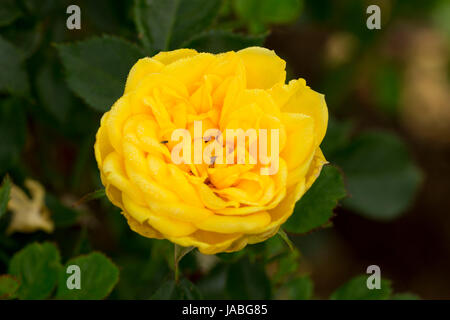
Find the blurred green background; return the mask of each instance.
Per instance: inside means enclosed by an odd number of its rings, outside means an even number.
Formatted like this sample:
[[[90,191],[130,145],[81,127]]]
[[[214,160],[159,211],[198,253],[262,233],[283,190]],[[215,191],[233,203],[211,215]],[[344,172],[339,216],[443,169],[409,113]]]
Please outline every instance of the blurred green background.
[[[109,298],[142,299],[153,297],[260,298],[327,298],[341,285],[373,264],[380,266],[382,276],[391,280],[394,292],[411,292],[425,299],[450,298],[450,98],[449,84],[450,2],[445,0],[418,1],[309,0],[186,0],[161,2],[140,0],[132,1],[1,0],[0,9],[0,178],[8,175],[13,183],[32,195],[25,185],[26,178],[38,181],[45,190],[45,203],[55,227],[53,232],[7,232],[14,212],[3,207],[0,193],[0,274],[21,273],[12,267],[13,255],[30,243],[48,241],[56,243],[63,261],[98,250],[109,256],[120,271],[120,277]],[[173,247],[169,242],[145,239],[130,231],[123,217],[106,199],[91,193],[102,188],[93,152],[94,138],[101,116],[122,93],[126,72],[139,57],[184,46],[212,52],[235,50],[251,45],[265,45],[287,61],[288,79],[303,77],[310,87],[325,95],[330,114],[328,133],[322,147],[326,157],[343,175],[343,182],[329,178],[332,183],[318,186],[305,201],[318,207],[314,193],[330,191],[332,204],[341,199],[329,224],[330,208],[324,208],[324,221],[315,221],[304,230],[293,227],[298,220],[289,221],[286,229],[297,251],[284,250],[279,236],[261,245],[251,246],[240,253],[207,257],[191,252],[180,263],[183,279],[177,290],[172,287]],[[150,37],[159,25],[157,13],[163,18],[170,15],[186,23],[164,48]],[[66,7],[76,3],[81,9],[81,30],[67,30]],[[381,8],[381,30],[368,30],[366,7],[375,3]],[[103,35],[114,36],[72,44]],[[342,182],[348,196],[339,195]],[[102,66],[93,71],[89,63]],[[177,2],[178,12],[169,11]],[[109,75],[118,81],[107,82]],[[19,291],[19,298],[36,296],[27,296]]]

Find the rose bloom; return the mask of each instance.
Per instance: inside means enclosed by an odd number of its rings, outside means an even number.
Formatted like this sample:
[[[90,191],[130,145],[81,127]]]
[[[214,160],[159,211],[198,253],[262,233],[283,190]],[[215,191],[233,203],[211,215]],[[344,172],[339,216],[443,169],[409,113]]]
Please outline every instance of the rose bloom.
[[[324,96],[310,89],[303,79],[293,80],[286,84],[285,62],[272,51],[261,47],[250,47],[237,52],[232,51],[220,54],[200,53],[190,49],[175,50],[140,59],[130,70],[123,95],[102,118],[95,142],[95,155],[108,198],[115,205],[121,209],[131,229],[145,237],[169,240],[176,244],[196,247],[204,254],[239,251],[247,245],[263,241],[275,235],[281,226],[292,214],[295,204],[315,181],[326,161],[319,147],[327,129],[328,113]],[[217,127],[222,133],[231,128],[279,130],[278,170],[272,175],[261,174],[262,163],[231,164],[211,162],[174,164],[170,152],[180,142],[171,140],[173,130],[182,128],[193,132],[194,121],[202,121],[202,131]],[[231,152],[224,143],[224,154]],[[203,141],[203,147],[215,140]]]

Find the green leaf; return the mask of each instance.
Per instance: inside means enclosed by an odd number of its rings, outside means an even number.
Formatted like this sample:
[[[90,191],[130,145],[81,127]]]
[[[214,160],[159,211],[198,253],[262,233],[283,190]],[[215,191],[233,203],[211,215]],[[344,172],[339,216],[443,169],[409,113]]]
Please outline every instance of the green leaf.
[[[198,289],[188,280],[183,278],[177,283],[173,280],[168,280],[152,295],[151,299],[154,300],[197,300],[202,298],[202,297]]]
[[[102,299],[109,295],[112,290],[119,280],[119,270],[111,260],[101,253],[95,252],[90,254],[77,257],[69,260],[59,274],[58,288],[56,297],[57,299],[74,300],[85,300]],[[66,271],[69,265],[76,265],[80,268],[81,284],[81,289],[68,289],[67,285],[67,281],[70,276]]]
[[[37,243],[33,243],[16,253],[10,261],[9,273],[17,278],[20,283],[20,287],[17,294],[20,299],[45,299],[51,294],[56,284],[59,270],[61,269],[59,252],[54,244],[46,242],[41,244]]]
[[[352,122],[347,120],[343,121],[338,120],[333,117],[329,117],[328,126],[326,134],[324,139],[320,147],[323,153],[327,158],[332,159],[334,155],[347,146],[350,141],[351,136],[354,126]]]
[[[298,250],[294,250],[276,257],[277,259],[277,267],[276,271],[271,278],[272,283],[277,284],[281,283],[286,282],[288,278],[292,277],[292,275],[298,272],[300,263],[299,264],[300,253]]]
[[[91,107],[98,111],[106,111],[123,93],[127,76],[132,66],[144,55],[140,48],[128,42],[116,37],[105,36],[101,38],[92,38],[84,41],[68,44],[60,44],[56,45],[60,56],[64,66],[69,87],[79,96],[85,100]]]
[[[211,30],[199,34],[183,44],[183,47],[192,48],[200,52],[206,52],[217,53],[229,51],[237,51],[252,46],[262,46],[268,33],[264,33],[259,35],[246,35],[224,30]]]
[[[381,285],[380,289],[367,289],[367,283],[368,275],[361,275],[355,277],[340,287],[329,297],[333,300],[383,300],[388,299],[392,292],[391,285],[390,281],[385,279],[381,279]]]
[[[131,24],[129,31],[125,26],[125,24],[128,28],[128,20],[131,14],[132,1],[122,1],[100,0],[95,1],[83,1],[81,6],[82,14],[82,19],[89,21],[89,32],[95,32],[100,29],[103,32],[114,34],[120,34],[123,36],[127,35],[132,32],[137,33]],[[126,21],[124,21],[126,17]],[[64,23],[65,25],[65,18]]]
[[[72,94],[67,87],[67,85],[61,80],[63,77],[59,65],[53,64],[45,64],[36,76],[36,87],[39,98],[46,110],[59,121],[63,122],[67,119],[70,109],[76,106],[76,103]]]
[[[7,98],[9,99],[0,100],[0,136],[4,138],[0,144],[0,175],[18,160],[23,147],[25,143],[26,125],[26,120],[23,103],[19,100],[15,98]]]
[[[152,295],[151,300],[168,300],[172,299],[174,300],[178,298],[177,293],[176,286],[176,282],[173,280],[168,280]]]
[[[333,210],[336,206],[339,200],[346,196],[345,188],[342,176],[340,172],[336,167],[327,165],[323,167],[322,171],[320,175],[311,187],[301,199],[297,203],[295,207],[294,212],[283,227],[286,231],[296,233],[306,233],[327,223],[333,214]]]
[[[221,0],[135,0],[134,17],[135,23],[139,32],[139,35],[145,47],[153,53],[166,50],[179,48],[181,44],[195,35],[209,27],[219,12]]]
[[[12,44],[1,37],[0,38],[0,92],[6,92],[22,96],[26,95],[28,93],[29,89],[28,77],[23,64],[23,54]]]
[[[46,17],[55,10],[55,6],[56,8],[60,2],[52,0],[43,0],[39,1],[31,0],[22,0],[23,4],[26,10],[34,16],[41,17]]]
[[[422,177],[420,170],[413,162],[405,145],[401,139],[390,133],[378,131],[368,131],[360,135],[351,141],[346,148],[342,148],[331,160],[342,168],[345,174],[349,193],[349,197],[342,203],[347,207],[367,217],[382,220],[389,220],[397,217],[407,209],[416,193]]]
[[[21,11],[18,5],[16,0],[2,0],[2,3],[0,7],[0,27],[8,25],[15,21],[17,18],[21,16]]]
[[[30,58],[36,51],[39,47],[44,37],[44,31],[47,31],[44,27],[44,22],[33,25],[29,26],[20,24],[18,25],[20,26],[7,28],[2,35],[6,40],[15,46],[17,50],[21,53],[22,60]]]
[[[162,255],[153,251],[150,245],[155,241],[145,238],[147,245],[147,250],[143,249],[142,253],[130,254],[131,250],[127,250],[127,255],[122,254],[115,257],[115,262],[120,270],[120,280],[114,290],[111,298],[116,299],[149,299],[161,285],[163,279],[171,271],[168,266],[166,261]],[[126,241],[128,246],[133,245],[128,237]]]
[[[299,15],[303,6],[303,2],[300,0],[234,0],[233,4],[236,12],[240,18],[248,23],[249,27],[252,32],[259,32],[267,24],[280,24],[293,22]]]
[[[277,233],[280,237],[285,243],[288,246],[291,251],[293,251],[295,250],[295,246],[289,238],[287,234],[286,234],[284,230],[280,229],[279,229],[278,233]]]
[[[217,257],[223,261],[227,263],[233,263],[241,258],[247,253],[243,250],[235,252],[228,253],[230,252],[224,252],[216,254]]]
[[[20,285],[16,278],[13,277],[9,275],[1,275],[0,278],[0,300],[7,299],[13,299]]]
[[[279,233],[277,237],[272,237],[263,242],[264,246],[264,257],[268,260],[273,260],[282,255],[286,253],[290,254],[294,251],[288,246],[290,245],[286,245],[286,242],[280,234]],[[292,249],[296,250],[295,245]]]
[[[391,300],[420,300],[420,298],[418,295],[411,293],[406,292],[404,293],[399,293],[392,295]]]
[[[8,175],[6,175],[3,180],[2,184],[0,187],[0,220],[7,210],[7,205],[9,201],[10,197],[11,183],[11,181]]]
[[[298,277],[292,280],[287,281],[279,290],[278,295],[277,293],[277,298],[281,299],[300,300],[306,300],[311,299],[313,290],[313,283],[308,276],[301,276],[303,277]]]
[[[230,299],[258,299],[256,300],[270,299],[271,295],[271,287],[270,282],[266,274],[264,267],[261,263],[251,263],[248,258],[246,258],[230,265],[228,269],[226,289],[228,295]]]

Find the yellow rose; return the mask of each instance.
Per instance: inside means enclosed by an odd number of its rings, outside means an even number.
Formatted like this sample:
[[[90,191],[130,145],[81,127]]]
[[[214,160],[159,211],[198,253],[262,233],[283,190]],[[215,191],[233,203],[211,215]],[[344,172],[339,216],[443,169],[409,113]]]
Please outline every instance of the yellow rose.
[[[132,230],[148,238],[167,239],[182,246],[195,246],[204,254],[238,251],[248,244],[260,242],[274,235],[292,213],[295,204],[316,179],[326,161],[319,147],[327,129],[328,113],[324,97],[307,87],[304,79],[294,80],[285,85],[285,62],[272,51],[259,47],[252,47],[239,51],[219,54],[199,53],[189,48],[160,53],[151,58],[140,59],[130,71],[123,96],[103,116],[96,136],[95,155],[108,198],[121,209]],[[261,168],[271,165],[261,161],[232,164],[214,160],[216,156],[199,163],[174,163],[172,150],[180,143],[172,139],[175,129],[186,129],[189,133],[194,133],[194,122],[202,122],[202,133],[215,128],[223,132],[229,128],[277,130],[278,136],[277,169],[274,174],[263,174]],[[208,144],[220,140],[216,137],[201,141],[202,151]],[[224,153],[236,155],[239,148],[229,150],[223,143]],[[248,161],[250,143],[246,143],[243,151]],[[183,156],[189,154],[183,149]]]

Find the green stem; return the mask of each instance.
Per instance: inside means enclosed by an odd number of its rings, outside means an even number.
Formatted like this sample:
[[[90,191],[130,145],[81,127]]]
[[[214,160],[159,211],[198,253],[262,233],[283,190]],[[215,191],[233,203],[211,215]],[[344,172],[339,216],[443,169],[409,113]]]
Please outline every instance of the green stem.
[[[179,260],[177,256],[178,246],[177,244],[174,244],[174,279],[177,284],[179,280]]]
[[[194,247],[183,247],[176,244],[174,244],[174,278],[177,283],[179,279],[179,263],[184,256],[188,253],[194,249]]]

